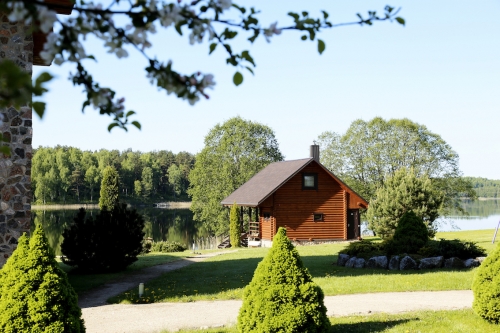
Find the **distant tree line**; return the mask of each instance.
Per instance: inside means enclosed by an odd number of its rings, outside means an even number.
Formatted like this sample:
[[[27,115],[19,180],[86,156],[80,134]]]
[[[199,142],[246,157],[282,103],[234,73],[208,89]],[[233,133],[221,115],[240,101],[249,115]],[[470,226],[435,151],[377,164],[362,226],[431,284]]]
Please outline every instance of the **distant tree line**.
[[[491,180],[486,178],[476,177],[463,177],[467,180],[471,182],[478,196],[478,197],[495,198],[500,198],[500,180]]]
[[[180,152],[176,155],[170,151],[164,151],[144,152],[128,150],[121,152],[115,150],[83,151],[75,147],[58,146],[54,147],[40,147],[35,150],[32,162],[32,183],[35,203],[43,204],[50,203],[73,203],[87,202],[96,203],[98,199],[103,172],[106,167],[110,166],[116,169],[119,175],[120,185],[120,199],[125,202],[156,202],[168,200],[180,201],[188,200],[187,191],[189,184],[188,176],[195,162],[195,156],[187,152]]]

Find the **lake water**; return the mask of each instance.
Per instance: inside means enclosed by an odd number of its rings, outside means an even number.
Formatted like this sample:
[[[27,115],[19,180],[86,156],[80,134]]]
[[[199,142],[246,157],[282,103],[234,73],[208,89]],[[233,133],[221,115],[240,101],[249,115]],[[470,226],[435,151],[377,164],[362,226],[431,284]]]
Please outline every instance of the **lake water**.
[[[215,248],[221,242],[221,238],[210,237],[204,228],[202,224],[193,221],[193,213],[188,209],[170,209],[148,208],[138,208],[137,211],[144,216],[145,224],[145,237],[151,237],[155,241],[175,241],[187,245],[191,250],[194,243],[195,249],[208,249]],[[78,210],[48,210],[42,211],[38,210],[32,212],[32,229],[35,224],[41,223],[44,229],[50,244],[55,251],[57,255],[60,255],[60,245],[63,239],[62,234],[63,230],[69,226],[72,222]],[[87,214],[97,214],[99,210],[92,210],[88,209]]]
[[[500,219],[500,200],[478,200],[474,202],[468,201],[462,201],[462,208],[469,214],[468,216],[454,215],[438,219],[439,231],[468,230],[494,229],[498,226]]]
[[[188,245],[191,250],[194,242],[195,249],[206,249],[215,248],[222,240],[210,236],[200,223],[193,221],[192,212],[188,209],[174,209],[141,208],[137,211],[145,217],[145,237],[151,237],[155,241],[176,241]],[[461,205],[470,215],[465,217],[456,215],[440,218],[438,222],[440,231],[491,229],[496,228],[500,220],[500,200],[482,200],[473,202],[465,201]],[[45,211],[33,211],[32,226],[35,222],[42,224],[51,245],[59,256],[60,253],[60,245],[62,241],[62,231],[70,225],[77,210],[47,210]],[[98,210],[87,210],[91,214],[97,214]]]

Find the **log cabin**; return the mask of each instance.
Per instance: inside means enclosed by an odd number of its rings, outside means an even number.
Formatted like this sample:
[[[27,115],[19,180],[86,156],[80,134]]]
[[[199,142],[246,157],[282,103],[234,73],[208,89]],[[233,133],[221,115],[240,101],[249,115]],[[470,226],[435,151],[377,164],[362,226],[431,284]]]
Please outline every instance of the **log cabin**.
[[[221,204],[228,207],[234,204],[248,209],[250,218],[248,234],[249,246],[271,246],[273,238],[279,227],[285,227],[289,238],[296,241],[308,241],[321,242],[326,241],[360,239],[360,210],[368,208],[368,202],[319,162],[319,145],[312,145],[310,158],[272,163],[258,173],[226,198],[222,200]],[[252,219],[252,209],[255,215]]]

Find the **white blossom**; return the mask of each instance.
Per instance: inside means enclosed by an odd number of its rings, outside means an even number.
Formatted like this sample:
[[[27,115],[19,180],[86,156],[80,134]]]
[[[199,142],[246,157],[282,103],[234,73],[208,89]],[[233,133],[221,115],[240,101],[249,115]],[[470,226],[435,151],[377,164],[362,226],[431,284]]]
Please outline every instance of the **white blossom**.
[[[40,52],[40,56],[44,61],[46,64],[50,64],[51,62],[59,51],[59,49],[57,43],[60,37],[60,35],[56,33],[52,32],[47,36],[47,40],[44,45],[43,51]]]
[[[117,48],[115,51],[116,56],[119,58],[123,58],[128,57],[128,53],[125,49],[121,48]]]
[[[281,29],[278,29],[277,26],[277,22],[273,23],[273,25],[272,23],[268,29],[264,29],[264,35],[267,41],[269,42],[270,39],[268,39],[274,35],[280,35],[281,33]]]
[[[160,24],[164,27],[168,27],[173,24],[175,25],[176,24],[184,18],[181,14],[180,16],[181,9],[179,5],[173,3],[173,4],[166,5],[158,12],[160,16]]]
[[[46,33],[50,32],[53,27],[54,22],[57,20],[56,14],[57,13],[53,11],[44,6],[37,6],[38,14],[38,20],[40,23],[40,30],[45,33]]]
[[[8,17],[9,21],[14,22],[20,21],[24,20],[28,25],[31,21],[31,17],[27,18],[25,21],[25,18],[28,13],[28,12],[25,8],[23,2],[10,2],[7,4],[8,8],[11,8],[12,10]]]
[[[205,34],[205,31],[212,31],[201,24],[198,24],[191,28],[191,32],[189,36],[189,40],[191,45],[194,45],[195,43],[196,42],[201,43]]]
[[[216,3],[219,8],[223,10],[225,10],[231,8],[232,4],[232,0],[216,0]]]
[[[59,54],[57,54],[54,59],[53,63],[59,66],[64,62],[64,58]]]
[[[208,74],[204,76],[201,82],[202,86],[205,88],[211,88],[214,86],[215,86],[214,76],[212,74]]]
[[[157,7],[157,1],[155,0],[150,0],[149,9],[151,11],[156,11]]]

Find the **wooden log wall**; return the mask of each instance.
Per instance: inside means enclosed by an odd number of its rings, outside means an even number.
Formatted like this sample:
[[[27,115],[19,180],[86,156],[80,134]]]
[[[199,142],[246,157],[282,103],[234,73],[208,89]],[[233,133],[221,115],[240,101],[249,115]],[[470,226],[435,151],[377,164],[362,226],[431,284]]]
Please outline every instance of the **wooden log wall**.
[[[261,239],[272,240],[277,230],[276,225],[276,219],[273,217],[266,219],[262,218],[264,217],[260,217],[260,231]]]
[[[273,196],[267,199],[261,206],[268,206],[272,201],[272,215],[276,220],[276,230],[280,227],[286,227],[287,231],[287,236],[291,239],[346,239],[347,233],[346,227],[347,215],[347,198],[344,191],[338,182],[334,179],[316,163],[312,163],[305,168],[275,192]],[[302,173],[318,173],[318,190],[302,189]],[[313,217],[313,213],[323,213],[323,221],[319,222],[314,222]],[[269,239],[265,231],[265,227],[263,227],[262,239]],[[260,210],[265,213],[265,208]]]

